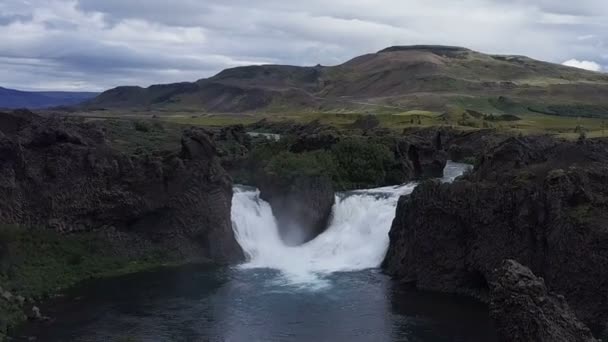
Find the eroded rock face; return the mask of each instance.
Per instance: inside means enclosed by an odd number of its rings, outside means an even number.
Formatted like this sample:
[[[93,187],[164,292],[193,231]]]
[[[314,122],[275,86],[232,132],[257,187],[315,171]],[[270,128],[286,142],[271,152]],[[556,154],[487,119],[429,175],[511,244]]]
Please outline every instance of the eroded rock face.
[[[383,267],[389,274],[402,281],[411,282],[421,289],[469,295],[487,301],[490,289],[488,282],[496,268],[506,259],[514,259],[544,278],[549,289],[564,295],[577,316],[592,328],[602,327],[608,319],[608,293],[604,290],[608,284],[608,251],[605,247],[608,241],[608,150],[604,142],[598,141],[582,146],[572,142],[549,141],[535,145],[527,145],[516,139],[491,151],[472,174],[451,184],[429,181],[422,184],[408,197],[401,198],[390,234],[391,243]],[[494,156],[490,165],[487,156]],[[537,145],[541,152],[533,149]]]
[[[545,342],[591,342],[596,341],[589,330],[576,316],[569,306],[564,297],[550,292],[547,288],[543,279],[535,276],[529,269],[513,260],[506,260],[494,273],[490,282],[490,314],[496,326],[500,340],[507,342],[526,342],[530,341]]]
[[[415,179],[434,178],[439,178],[443,176],[443,171],[447,162],[448,156],[441,146],[437,146],[432,139],[425,139],[415,136],[408,136],[397,140],[394,149],[397,159],[402,165],[403,170],[407,177],[406,181]]]
[[[277,221],[282,239],[289,245],[300,245],[313,239],[324,231],[327,227],[335,200],[335,194],[331,180],[323,176],[302,176],[288,183],[266,174],[259,182],[260,196],[271,205],[273,213]]]
[[[220,165],[215,145],[206,132],[197,128],[184,133],[181,153],[158,155],[126,155],[114,150],[105,141],[103,132],[92,125],[59,119],[44,118],[33,115],[8,114],[2,113],[0,117],[4,137],[0,138],[0,223],[52,229],[62,233],[95,232],[106,235],[112,241],[120,242],[117,253],[142,254],[151,248],[170,250],[185,258],[200,259],[206,258],[223,262],[242,259],[242,252],[233,236],[230,217],[232,186],[230,178]]]

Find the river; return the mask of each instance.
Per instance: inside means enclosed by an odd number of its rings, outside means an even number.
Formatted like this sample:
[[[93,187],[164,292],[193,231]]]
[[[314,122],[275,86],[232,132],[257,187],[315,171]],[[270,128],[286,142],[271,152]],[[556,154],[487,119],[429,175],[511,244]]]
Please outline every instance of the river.
[[[65,298],[45,310],[55,321],[28,326],[22,334],[36,337],[41,341],[80,341],[84,342],[119,341],[394,341],[495,341],[496,337],[488,316],[487,307],[470,300],[451,296],[421,292],[396,283],[380,272],[378,268],[388,248],[388,235],[399,196],[412,192],[417,184],[411,184],[337,194],[329,227],[323,234],[302,246],[288,247],[280,240],[276,223],[269,205],[259,198],[259,192],[253,188],[235,187],[232,211],[233,230],[248,259],[246,263],[231,267],[195,266],[167,269],[86,283],[68,292]],[[450,182],[469,167],[463,164],[447,163],[443,181]]]

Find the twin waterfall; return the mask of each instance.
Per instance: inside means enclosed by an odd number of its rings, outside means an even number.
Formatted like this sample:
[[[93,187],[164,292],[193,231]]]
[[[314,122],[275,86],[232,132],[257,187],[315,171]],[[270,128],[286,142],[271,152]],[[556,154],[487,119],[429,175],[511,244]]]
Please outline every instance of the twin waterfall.
[[[308,243],[294,247],[285,245],[279,235],[277,224],[269,204],[260,199],[258,190],[253,188],[235,187],[232,203],[232,225],[238,242],[245,252],[248,262],[240,267],[247,268],[261,268],[278,270],[287,284],[307,286],[314,284],[323,286],[326,276],[336,272],[348,272],[378,267],[385,256],[389,243],[389,233],[399,197],[411,193],[418,184],[410,183],[405,185],[347,192],[337,194],[329,226],[326,231]],[[443,181],[450,182],[470,167],[469,165],[448,162],[444,174]]]

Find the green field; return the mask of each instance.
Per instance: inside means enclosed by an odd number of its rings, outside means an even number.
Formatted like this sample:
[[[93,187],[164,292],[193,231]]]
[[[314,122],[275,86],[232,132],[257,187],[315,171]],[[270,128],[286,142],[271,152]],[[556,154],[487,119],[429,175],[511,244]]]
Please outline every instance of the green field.
[[[375,115],[380,121],[381,127],[398,131],[411,127],[449,126],[468,130],[472,129],[493,128],[525,134],[551,134],[566,138],[578,138],[583,130],[587,137],[599,137],[606,136],[608,128],[608,120],[596,118],[581,118],[528,113],[516,116],[521,120],[513,121],[493,121],[482,118],[476,118],[466,114],[464,120],[462,113],[457,112],[440,114],[426,111],[410,111],[400,113]],[[281,115],[274,114],[240,115],[205,115],[193,116],[171,115],[162,116],[158,119],[168,122],[186,125],[207,126],[219,127],[237,124],[250,124],[263,119],[279,122],[284,121],[291,121],[295,123],[306,123],[316,120],[322,123],[341,128],[347,128],[364,113],[310,113],[306,112]]]

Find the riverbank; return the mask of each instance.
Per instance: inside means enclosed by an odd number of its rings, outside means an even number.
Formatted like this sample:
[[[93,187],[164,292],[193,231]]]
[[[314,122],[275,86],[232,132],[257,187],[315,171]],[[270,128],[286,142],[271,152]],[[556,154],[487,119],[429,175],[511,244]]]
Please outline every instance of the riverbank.
[[[52,322],[32,322],[18,330],[15,341],[22,342],[33,336],[44,342],[86,341],[90,342],[197,341],[290,341],[296,342],[323,341],[387,342],[408,340],[449,342],[454,340],[496,342],[494,330],[488,316],[487,307],[468,299],[405,289],[377,270],[367,270],[327,275],[329,286],[314,291],[314,284],[304,287],[286,285],[280,271],[269,269],[250,269],[238,267],[219,267],[208,265],[192,266],[188,265],[83,283],[67,292],[66,297],[51,301],[49,309],[43,306],[56,320]]]
[[[43,117],[25,110],[0,114],[0,224],[2,228],[0,244],[0,282],[2,287],[0,327],[3,333],[25,318],[42,319],[45,315],[35,308],[35,304],[84,279],[133,272],[160,265],[205,260],[221,263],[234,263],[243,259],[242,251],[234,238],[230,221],[230,203],[232,195],[232,181],[220,164],[217,148],[204,129],[190,129],[182,132],[177,149],[168,151],[120,149],[109,142],[107,131],[102,127],[77,120],[54,117]]]
[[[41,303],[60,295],[66,290],[86,280],[108,278],[154,269],[160,267],[171,267],[194,262],[210,262],[203,259],[185,259],[177,253],[171,253],[163,249],[152,250],[137,256],[130,256],[120,252],[124,248],[101,234],[95,233],[82,233],[65,236],[52,231],[27,229],[11,226],[0,226],[0,249],[2,253],[0,279],[0,332],[6,335],[17,325],[27,320],[46,320],[46,313],[40,310]]]

